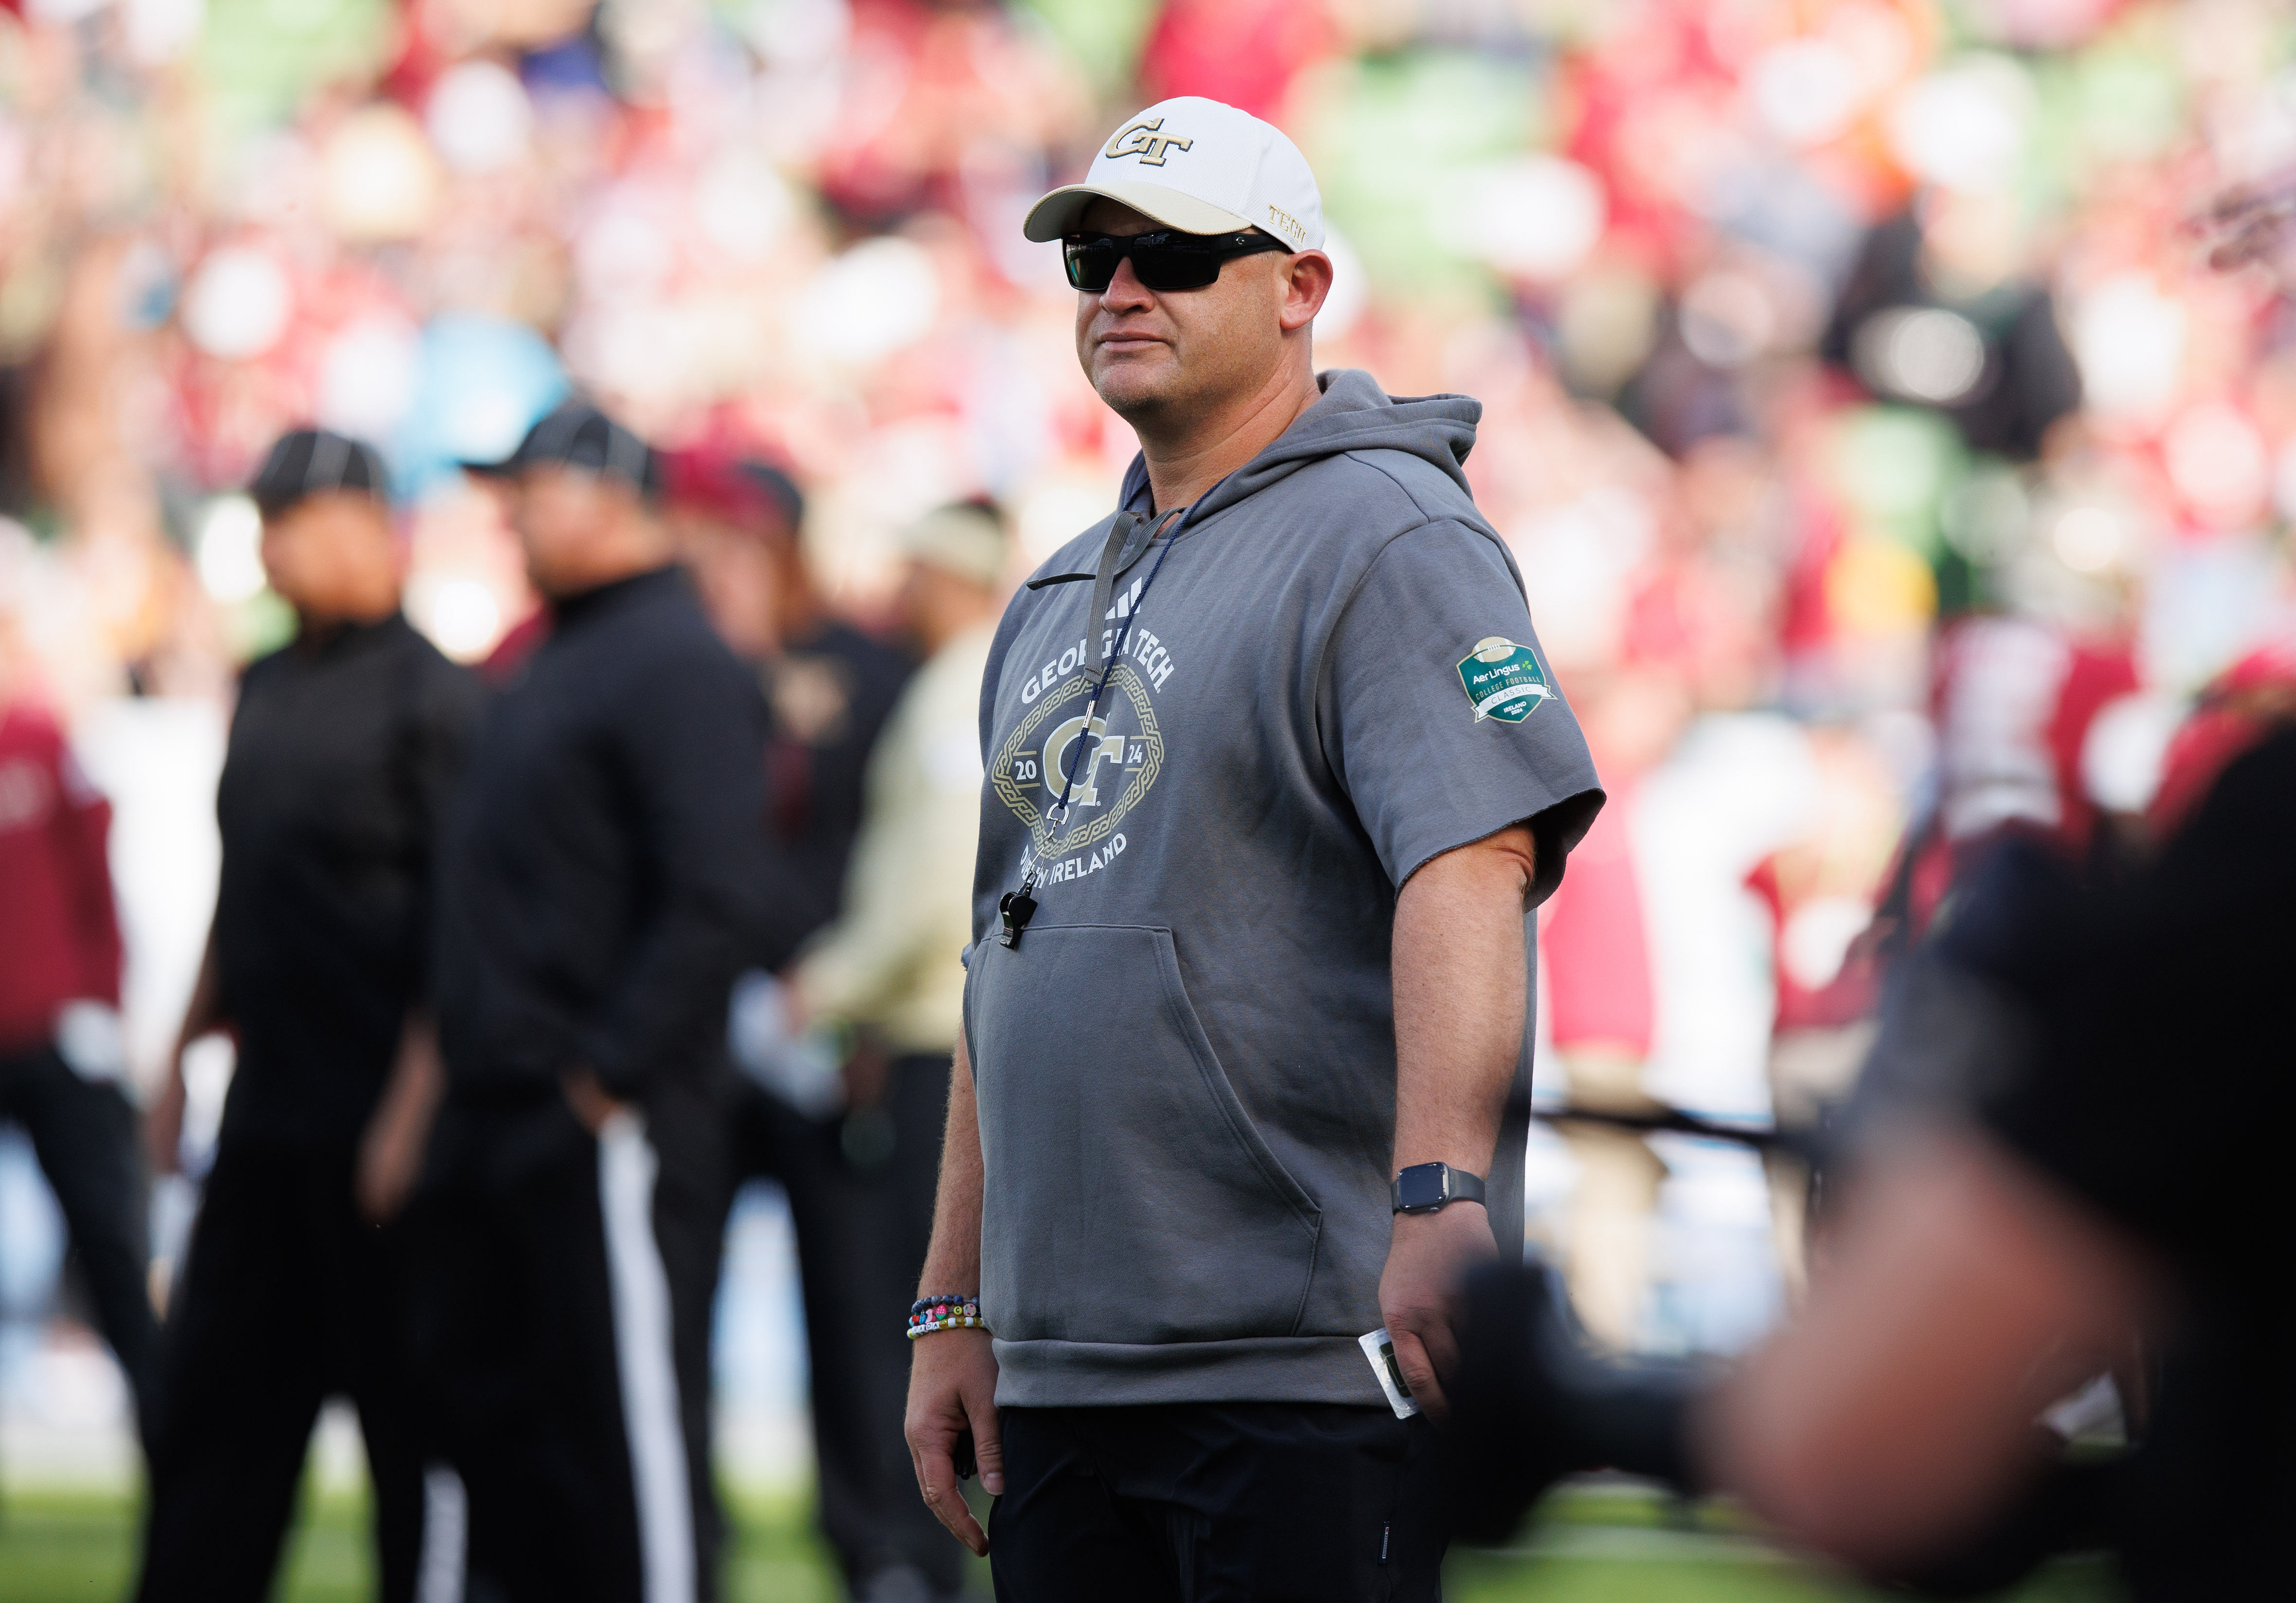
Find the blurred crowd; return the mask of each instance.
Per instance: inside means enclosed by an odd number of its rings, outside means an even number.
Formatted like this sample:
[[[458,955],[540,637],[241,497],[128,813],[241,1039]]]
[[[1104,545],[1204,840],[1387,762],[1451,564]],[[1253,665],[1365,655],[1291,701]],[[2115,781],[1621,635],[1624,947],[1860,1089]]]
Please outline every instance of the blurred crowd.
[[[592,395],[655,443],[769,461],[804,489],[803,553],[826,609],[868,629],[890,617],[901,530],[931,508],[986,495],[1012,509],[1025,568],[1107,510],[1135,442],[1076,372],[1054,248],[1020,241],[1028,201],[1082,169],[1107,119],[1162,94],[1204,94],[1273,119],[1297,138],[1323,182],[1340,284],[1319,325],[1318,365],[1367,367],[1391,394],[1464,390],[1486,407],[1469,478],[1521,563],[1540,633],[1615,798],[1550,914],[1546,1016],[1571,1100],[1631,1111],[1658,1100],[1640,1075],[1666,1007],[1635,794],[1702,721],[1760,709],[1785,719],[1787,784],[1728,866],[1769,911],[1778,1108],[1819,1100],[1856,1059],[1861,933],[1892,895],[1925,896],[1917,850],[2021,817],[2086,840],[2145,812],[2183,705],[2287,624],[2282,524],[2296,515],[2296,343],[2268,262],[2214,272],[2200,223],[2209,197],[2296,163],[2296,20],[2267,0],[4,0],[0,37],[0,642],[12,683],[71,716],[107,698],[226,696],[236,665],[286,638],[292,617],[266,588],[248,480],[281,430],[313,423],[380,442],[412,559],[408,615],[450,657],[480,661],[537,606],[498,507],[453,464],[502,457],[567,392]],[[1603,1235],[1651,1204],[1663,1167],[1630,1137],[1578,1134],[1597,1207],[1580,1243],[1620,1283],[1583,1288],[1596,1329],[1629,1340],[1638,1316],[1635,1253]],[[1958,715],[1977,756],[1938,747]],[[1947,636],[1965,613],[2015,626]]]
[[[832,594],[865,617],[891,583],[890,529],[931,506],[986,492],[1015,507],[1032,556],[1103,511],[1133,443],[1074,373],[1053,250],[1019,241],[1023,202],[1082,164],[1103,113],[1163,93],[1203,93],[1278,119],[1324,176],[1344,275],[1320,359],[1371,368],[1393,393],[1464,389],[1488,408],[1472,472],[1482,506],[1517,547],[1558,664],[1628,762],[1695,711],[1772,703],[1824,717],[1920,705],[1926,634],[1940,610],[2001,601],[2087,634],[2134,639],[2147,684],[2184,692],[2226,662],[2277,603],[2273,527],[2296,492],[2296,392],[2263,279],[2209,274],[2185,225],[2210,187],[2271,171],[2296,152],[2286,17],[2267,4],[2112,4],[2110,0],[1570,4],[1297,0],[1099,4],[829,0],[481,6],[455,0],[18,0],[0,14],[0,364],[5,364],[5,478],[12,587],[37,589],[30,644],[60,697],[213,690],[234,660],[279,637],[236,490],[281,429],[311,421],[385,443],[415,547],[414,616],[454,655],[477,658],[530,606],[489,512],[448,464],[501,454],[566,385],[588,390],[664,446],[721,440],[782,461],[812,493],[808,548]]]

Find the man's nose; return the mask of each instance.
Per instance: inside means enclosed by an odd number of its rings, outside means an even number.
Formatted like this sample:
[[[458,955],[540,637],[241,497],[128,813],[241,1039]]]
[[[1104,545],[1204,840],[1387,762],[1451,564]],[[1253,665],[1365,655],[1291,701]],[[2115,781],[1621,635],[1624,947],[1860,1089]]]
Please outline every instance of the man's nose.
[[[1108,286],[1098,298],[1103,309],[1114,311],[1147,307],[1153,304],[1154,295],[1143,284],[1135,272],[1131,258],[1128,255],[1120,259]]]

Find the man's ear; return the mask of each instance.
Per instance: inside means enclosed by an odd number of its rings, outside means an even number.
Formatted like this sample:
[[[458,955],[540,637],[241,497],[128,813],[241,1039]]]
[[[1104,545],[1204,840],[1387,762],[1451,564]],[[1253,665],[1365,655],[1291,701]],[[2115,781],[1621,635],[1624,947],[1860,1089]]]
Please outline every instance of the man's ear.
[[[1279,315],[1281,328],[1287,333],[1301,329],[1311,323],[1327,299],[1334,281],[1332,259],[1321,250],[1309,250],[1281,258],[1280,284],[1283,297]]]

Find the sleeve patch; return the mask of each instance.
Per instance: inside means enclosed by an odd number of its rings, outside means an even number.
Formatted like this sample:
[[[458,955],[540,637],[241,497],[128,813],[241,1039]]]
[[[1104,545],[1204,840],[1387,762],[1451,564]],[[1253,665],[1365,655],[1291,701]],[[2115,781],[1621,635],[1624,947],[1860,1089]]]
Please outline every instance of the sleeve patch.
[[[1456,672],[1478,724],[1488,717],[1509,724],[1521,724],[1554,692],[1535,653],[1529,647],[1496,635],[1481,638],[1456,665]]]

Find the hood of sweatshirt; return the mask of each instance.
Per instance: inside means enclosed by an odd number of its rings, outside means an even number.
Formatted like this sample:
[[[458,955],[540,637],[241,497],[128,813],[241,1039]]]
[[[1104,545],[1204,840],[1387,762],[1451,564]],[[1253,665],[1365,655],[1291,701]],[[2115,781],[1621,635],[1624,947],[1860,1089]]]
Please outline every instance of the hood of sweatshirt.
[[[1473,446],[1482,407],[1479,401],[1461,394],[1399,398],[1387,395],[1367,372],[1337,368],[1317,375],[1323,396],[1255,458],[1215,485],[1193,507],[1187,520],[1193,523],[1262,491],[1310,462],[1354,451],[1393,449],[1420,457],[1467,489],[1463,465]],[[1144,457],[1136,455],[1125,477],[1121,503],[1128,508],[1144,505],[1149,492]]]

